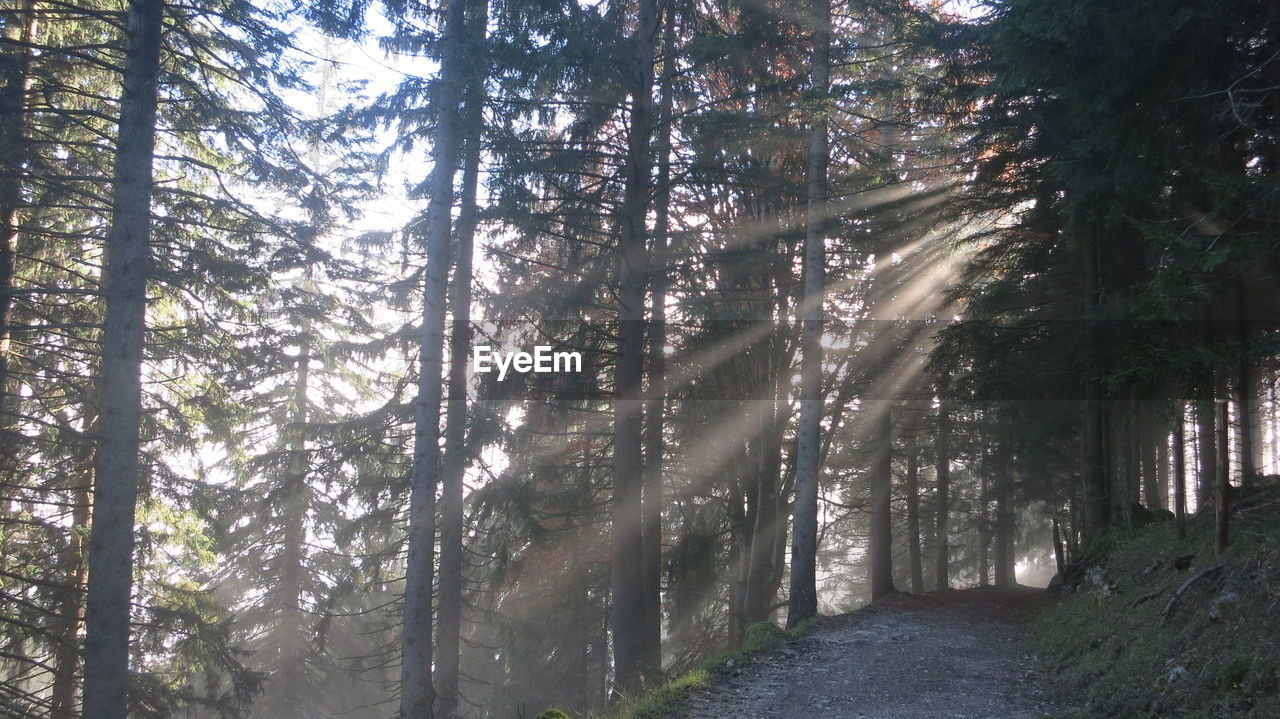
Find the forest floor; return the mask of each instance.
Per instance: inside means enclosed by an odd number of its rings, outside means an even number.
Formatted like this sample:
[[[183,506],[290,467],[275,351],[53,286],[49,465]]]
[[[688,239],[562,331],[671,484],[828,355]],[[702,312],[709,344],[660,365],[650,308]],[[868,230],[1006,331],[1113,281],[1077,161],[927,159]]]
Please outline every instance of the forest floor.
[[[806,636],[758,654],[717,677],[711,687],[694,692],[676,715],[693,719],[813,718],[832,719],[1028,719],[1048,715],[1059,709],[1042,686],[1038,661],[1032,654],[1024,622],[1045,598],[1043,590],[1019,588],[1010,590],[974,589],[921,596],[901,595],[849,614],[821,619]]]

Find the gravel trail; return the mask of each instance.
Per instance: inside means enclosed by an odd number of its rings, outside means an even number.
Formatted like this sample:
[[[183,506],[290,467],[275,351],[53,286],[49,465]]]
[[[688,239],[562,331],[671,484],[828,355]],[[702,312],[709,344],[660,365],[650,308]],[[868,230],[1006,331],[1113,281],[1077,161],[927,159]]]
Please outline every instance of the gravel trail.
[[[822,619],[808,636],[759,655],[715,680],[714,687],[697,692],[686,702],[684,716],[693,719],[811,718],[834,719],[1031,719],[1044,716],[1056,708],[1040,686],[1037,662],[1031,654],[1022,620],[1043,596],[1041,590],[1019,589],[1009,590],[975,589],[922,597],[900,596],[847,615]]]

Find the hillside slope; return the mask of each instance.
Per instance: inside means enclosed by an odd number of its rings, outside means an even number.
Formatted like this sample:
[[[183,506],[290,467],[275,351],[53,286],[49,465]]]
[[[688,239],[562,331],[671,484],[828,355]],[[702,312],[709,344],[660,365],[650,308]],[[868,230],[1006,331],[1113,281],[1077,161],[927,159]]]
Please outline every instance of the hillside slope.
[[[1186,539],[1178,539],[1172,521],[1159,522],[1130,533],[1118,530],[1100,540],[1086,559],[1066,573],[1062,600],[1041,614],[1032,626],[1037,647],[1050,658],[1054,683],[1082,709],[1063,715],[1074,718],[1151,717],[1258,719],[1280,717],[1280,555],[1280,487],[1241,498],[1233,517],[1232,546],[1221,556],[1213,554],[1212,516],[1191,518]]]

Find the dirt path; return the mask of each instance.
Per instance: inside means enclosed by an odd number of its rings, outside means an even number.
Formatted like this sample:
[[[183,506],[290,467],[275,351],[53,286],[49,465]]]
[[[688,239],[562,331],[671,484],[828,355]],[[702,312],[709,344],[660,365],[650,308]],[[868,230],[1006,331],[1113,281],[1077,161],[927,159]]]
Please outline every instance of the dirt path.
[[[1046,715],[1053,707],[1041,688],[1021,620],[1041,597],[1039,590],[1002,591],[979,589],[918,598],[903,596],[851,614],[824,619],[808,636],[756,657],[688,700],[685,715],[691,719],[812,718],[833,719],[1029,719]]]

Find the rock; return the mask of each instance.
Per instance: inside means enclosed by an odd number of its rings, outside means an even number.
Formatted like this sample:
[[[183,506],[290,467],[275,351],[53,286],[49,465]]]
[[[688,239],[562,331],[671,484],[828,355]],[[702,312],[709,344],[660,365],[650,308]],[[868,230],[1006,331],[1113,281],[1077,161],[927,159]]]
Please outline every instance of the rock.
[[[1071,587],[1070,590],[1066,590],[1064,582],[1065,582],[1063,573],[1056,573],[1051,579],[1047,587],[1047,591],[1051,594],[1070,593],[1074,591],[1074,587]]]
[[[1087,560],[1071,562],[1057,575],[1051,580],[1049,587],[1050,593],[1061,595],[1068,595],[1077,593],[1090,579],[1090,575],[1101,572],[1101,568],[1092,562]]]
[[[1140,528],[1158,522],[1167,521],[1171,521],[1175,518],[1174,513],[1162,508],[1151,509],[1138,504],[1131,504],[1130,509],[1134,528]]]
[[[1095,586],[1105,584],[1104,572],[1101,566],[1097,565],[1093,565],[1088,568],[1085,575],[1088,581]]]

